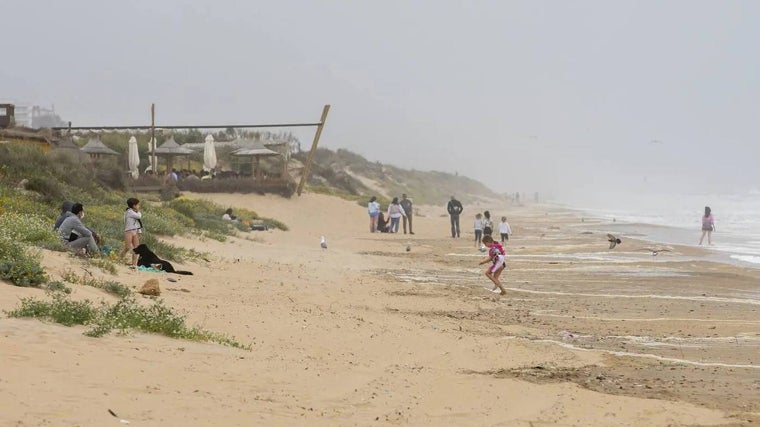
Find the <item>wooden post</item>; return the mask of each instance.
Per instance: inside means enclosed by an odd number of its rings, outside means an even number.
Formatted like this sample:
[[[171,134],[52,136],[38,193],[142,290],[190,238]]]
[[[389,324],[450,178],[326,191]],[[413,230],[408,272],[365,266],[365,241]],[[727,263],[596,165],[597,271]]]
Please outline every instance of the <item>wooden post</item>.
[[[310,173],[311,165],[321,134],[325,124],[330,107],[329,103],[323,107],[323,110],[319,125],[318,125],[310,152],[303,170],[301,179],[299,184],[297,188],[297,192],[298,196],[300,196],[305,183]]]
[[[153,102],[151,105],[151,139],[149,143],[151,146],[151,157],[150,155],[151,168],[154,176],[158,176],[157,164],[157,160],[155,156],[155,105]]]

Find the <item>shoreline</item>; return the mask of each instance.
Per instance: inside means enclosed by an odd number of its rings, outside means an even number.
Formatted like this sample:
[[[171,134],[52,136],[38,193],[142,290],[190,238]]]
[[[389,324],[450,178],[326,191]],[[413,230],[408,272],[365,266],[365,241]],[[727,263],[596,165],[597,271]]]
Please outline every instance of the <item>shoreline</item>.
[[[580,218],[591,219],[589,223],[581,223],[588,227],[588,231],[606,231],[614,234],[618,233],[633,239],[649,242],[655,245],[675,246],[703,250],[710,261],[723,263],[745,268],[760,269],[760,255],[745,248],[735,246],[742,243],[733,234],[713,234],[713,238],[724,239],[721,243],[711,246],[707,245],[706,238],[703,246],[697,245],[701,232],[686,228],[667,225],[637,222],[613,221],[583,209],[548,203],[545,205],[562,210],[566,210]]]

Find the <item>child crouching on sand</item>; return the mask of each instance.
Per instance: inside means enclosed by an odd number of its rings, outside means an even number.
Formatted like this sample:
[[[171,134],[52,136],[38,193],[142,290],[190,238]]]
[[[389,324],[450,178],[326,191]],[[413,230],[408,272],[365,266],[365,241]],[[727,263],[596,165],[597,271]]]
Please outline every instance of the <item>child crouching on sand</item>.
[[[490,235],[485,235],[482,240],[483,244],[488,247],[488,256],[478,264],[481,265],[489,262],[493,263],[487,270],[485,274],[493,283],[494,285],[492,292],[497,292],[503,295],[507,293],[500,283],[499,277],[505,268],[505,252],[501,244],[495,242]]]

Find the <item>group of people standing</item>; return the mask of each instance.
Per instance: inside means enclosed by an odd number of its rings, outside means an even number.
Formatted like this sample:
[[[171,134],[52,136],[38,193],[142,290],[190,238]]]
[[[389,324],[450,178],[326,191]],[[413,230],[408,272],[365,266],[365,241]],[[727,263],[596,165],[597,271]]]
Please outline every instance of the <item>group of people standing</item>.
[[[54,225],[54,229],[58,231],[62,242],[68,249],[81,256],[94,256],[100,252],[99,245],[101,241],[100,235],[90,228],[85,226],[82,220],[85,215],[84,206],[80,203],[76,203],[67,200],[62,203],[60,215]],[[124,238],[125,244],[121,254],[122,258],[128,252],[132,252],[130,265],[131,269],[137,267],[138,255],[131,251],[139,245],[143,228],[142,221],[142,214],[140,210],[140,201],[134,197],[126,200],[127,206],[124,216]]]
[[[490,212],[487,210],[482,213],[475,214],[474,226],[475,244],[479,247],[482,243],[482,239],[486,236],[492,237],[494,224],[493,223]],[[447,211],[450,217],[451,229],[451,234],[452,238],[457,238],[461,236],[460,225],[460,216],[464,210],[461,202],[457,200],[455,196],[451,196],[451,198],[447,205]],[[506,217],[502,216],[498,225],[498,229],[501,243],[506,242],[512,232],[511,228],[507,221]]]
[[[394,197],[388,206],[387,213],[383,214],[380,204],[375,196],[371,197],[368,206],[368,213],[370,220],[370,232],[397,233],[402,219],[403,219],[403,232],[407,235],[407,224],[409,234],[415,234],[412,228],[413,208],[413,204],[412,200],[408,198],[406,194],[402,194],[401,199]]]

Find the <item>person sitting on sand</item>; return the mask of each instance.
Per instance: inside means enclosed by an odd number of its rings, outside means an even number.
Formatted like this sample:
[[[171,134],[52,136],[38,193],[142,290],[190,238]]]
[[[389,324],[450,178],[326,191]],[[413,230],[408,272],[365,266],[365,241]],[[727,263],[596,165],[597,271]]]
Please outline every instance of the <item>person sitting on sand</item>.
[[[65,200],[62,204],[61,208],[61,212],[59,216],[54,225],[54,231],[59,231],[61,225],[66,218],[74,215],[71,211],[74,202],[69,200]],[[100,235],[87,226],[87,228],[90,232],[95,240],[96,244],[100,245],[101,239]],[[72,232],[76,235],[76,230]]]
[[[85,227],[81,220],[84,216],[84,211],[82,203],[74,203],[71,209],[72,215],[67,217],[61,224],[59,230],[61,239],[66,247],[77,253],[84,250],[88,254],[93,255],[98,253],[99,249],[94,237],[92,231]]]
[[[222,220],[235,221],[238,219],[233,213],[233,212],[232,208],[228,208],[225,212],[222,217]]]
[[[507,293],[501,284],[499,278],[505,267],[505,252],[502,246],[498,243],[494,241],[492,237],[487,235],[483,237],[482,241],[484,245],[488,247],[488,256],[478,264],[481,265],[489,262],[493,263],[487,270],[485,274],[493,283],[495,287],[490,291],[497,292],[503,295]]]
[[[711,213],[711,208],[707,206],[705,208],[704,215],[701,220],[702,220],[702,233],[701,237],[699,241],[699,245],[702,245],[705,234],[707,235],[708,239],[708,244],[712,246],[711,234],[715,229],[714,219]]]
[[[382,233],[386,233],[390,232],[390,228],[389,223],[385,218],[384,214],[380,211],[378,214],[377,219],[376,229],[377,231]]]

